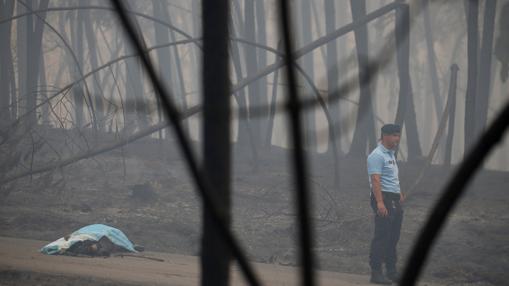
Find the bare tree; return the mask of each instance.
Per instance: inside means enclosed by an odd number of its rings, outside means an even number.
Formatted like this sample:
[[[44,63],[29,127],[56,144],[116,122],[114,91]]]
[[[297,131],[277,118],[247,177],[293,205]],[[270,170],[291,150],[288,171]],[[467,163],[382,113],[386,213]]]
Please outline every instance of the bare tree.
[[[267,30],[266,23],[265,6],[268,1],[254,1],[255,3],[256,27],[257,43],[265,46],[267,43]],[[261,104],[268,105],[269,103],[267,91],[267,77],[262,77],[259,81],[260,88],[259,95],[261,102]],[[265,67],[267,64],[267,51],[264,49],[258,49],[257,59],[257,63],[258,67]],[[260,118],[262,126],[261,131],[259,143],[263,145],[265,144],[263,134],[266,134],[266,130],[268,129],[268,120],[266,115],[262,118]],[[268,109],[267,109],[265,114],[268,115]]]
[[[44,55],[42,55],[40,61],[41,61],[39,75],[39,91],[38,91],[42,98],[47,98],[48,92],[48,88],[46,74],[46,67]],[[43,125],[47,125],[49,122],[49,106],[47,105],[43,105],[42,108],[40,116],[39,116],[41,120]]]
[[[372,148],[374,148],[375,143],[374,128],[374,123],[371,96],[370,84],[365,80],[368,76],[370,72],[368,65],[368,39],[367,26],[363,25],[358,27],[354,30],[357,54],[357,58],[359,73],[360,94],[359,107],[357,114],[357,119],[349,155],[360,156],[365,156],[367,148],[368,139]],[[356,21],[366,15],[366,4],[365,0],[350,0],[353,21]]]
[[[187,109],[186,95],[180,54],[178,49],[176,46],[169,49],[158,49],[157,53],[159,61],[159,69],[162,77],[175,92],[178,95],[176,99],[182,109]],[[163,44],[171,42],[175,42],[176,39],[174,31],[162,26],[158,23],[154,22],[155,36],[155,40],[156,44]],[[163,0],[153,0],[153,13],[155,18],[163,20],[171,25],[172,21],[169,11]],[[186,130],[188,130],[186,123],[183,121]]]
[[[96,21],[91,16],[91,12],[83,14],[83,27],[85,34],[88,49],[88,53],[90,62],[91,69],[96,69],[98,66],[98,55],[99,51],[94,30],[94,24]],[[104,115],[105,110],[104,103],[104,94],[99,80],[99,76],[97,74],[93,74],[93,83],[91,87],[91,91],[94,96],[94,100],[91,104],[95,105],[93,109],[97,120],[97,126],[100,130],[105,128]]]
[[[501,9],[498,24],[497,24],[499,32],[496,40],[494,53],[501,65],[500,73],[500,77],[502,82],[506,82],[509,74],[509,3],[505,3]]]
[[[328,101],[329,109],[333,120],[339,120],[340,116],[339,101],[334,101],[331,99],[338,96],[337,92],[339,75],[338,62],[337,41],[331,41],[326,45],[327,53],[327,79]],[[324,0],[325,26],[326,34],[332,33],[336,28],[336,6],[334,0]],[[340,139],[339,137],[333,141],[339,149],[341,148]],[[336,125],[337,134],[341,134],[340,124]],[[329,146],[328,151],[333,149]]]
[[[457,74],[459,69],[457,65],[453,64],[450,69],[451,71],[451,76],[450,78],[448,100],[450,100],[449,107],[450,108],[449,113],[449,120],[446,143],[446,147],[444,161],[444,165],[451,165],[452,150],[454,134],[455,115],[456,105],[456,96],[457,78]]]
[[[11,120],[12,110],[14,106],[11,106],[11,94],[15,93],[17,87],[12,86],[14,74],[11,49],[10,45],[11,41],[11,28],[12,22],[10,21],[0,24],[0,54],[2,55],[0,58],[0,120],[1,124],[9,123]],[[7,18],[12,16],[14,12],[14,1],[4,0],[0,0],[0,18]]]
[[[400,88],[399,93],[399,100],[395,122],[400,125],[404,124],[407,137],[408,153],[408,159],[412,160],[422,156],[418,133],[411,81],[409,70],[409,59],[410,53],[409,48],[410,26],[409,17],[410,17],[408,4],[402,4],[396,11],[396,32],[395,32],[397,51],[396,49],[397,56],[398,72]]]
[[[475,114],[476,121],[475,126],[476,135],[479,135],[484,129],[487,123],[488,104],[490,96],[491,70],[492,66],[493,39],[494,33],[495,17],[497,2],[497,0],[493,0],[491,1],[485,1],[485,7],[483,29],[482,44],[480,54],[480,58],[478,92],[478,99],[475,106],[476,109]]]
[[[428,64],[428,68],[431,80],[431,85],[433,93],[435,105],[435,111],[437,118],[440,118],[441,113],[443,109],[443,103],[442,99],[440,95],[440,91],[438,79],[438,74],[436,64],[436,57],[434,47],[434,43],[431,26],[431,21],[429,11],[429,0],[422,0],[421,3],[423,11],[424,26],[427,49]]]
[[[256,38],[255,5],[253,0],[246,0],[244,3],[244,31],[246,39],[251,42],[256,42]],[[267,100],[263,98],[261,92],[260,81],[255,81],[248,85],[249,101],[250,110],[254,110],[257,106],[267,105]],[[245,53],[245,59],[247,75],[248,76],[255,74],[258,69],[258,57],[256,48],[251,45],[245,45],[244,51]],[[262,120],[258,117],[249,117],[250,124],[253,136],[254,143],[257,147],[262,145],[262,137],[263,131]]]
[[[23,111],[26,112],[34,109],[37,101],[37,86],[40,61],[42,54],[42,37],[45,24],[38,17],[45,18],[46,12],[36,14],[32,14],[28,15],[18,22],[17,37],[18,35],[18,65],[19,69],[18,82],[20,99],[24,107]],[[37,10],[45,10],[48,6],[50,0],[43,0],[39,1],[28,1],[18,5],[18,12],[22,13],[26,11]],[[36,112],[30,112],[26,119],[26,126],[29,127],[37,124],[37,116]]]
[[[237,131],[238,132],[236,144],[236,150],[239,157],[244,156],[249,154],[250,158],[247,160],[253,164],[256,169],[258,160],[258,152],[256,142],[252,138],[254,137],[251,125],[252,121],[248,116],[239,120]],[[240,42],[236,41],[231,41],[230,46],[231,59],[233,63],[235,74],[237,81],[243,79],[243,74],[241,54]],[[234,24],[232,25],[230,34],[236,36],[245,34],[243,22],[240,9],[238,2],[233,2],[233,4],[237,13],[231,13],[231,20]],[[236,103],[240,110],[248,110],[247,98],[246,93],[246,89],[240,89],[233,94]],[[250,152],[247,151],[248,146],[250,146]]]
[[[475,130],[475,111],[477,86],[478,58],[478,16],[479,4],[478,0],[468,0],[467,19],[467,27],[468,43],[467,47],[468,57],[468,69],[467,90],[465,100],[464,141],[465,150],[468,150],[474,142]]]
[[[138,126],[142,129],[148,126],[149,123],[147,106],[144,95],[144,73],[139,58],[131,58],[126,61],[126,84],[125,88],[126,92],[126,101],[134,107],[128,114],[128,126]],[[136,32],[138,33],[138,37],[143,40],[143,35],[140,27],[138,23],[136,23]],[[130,9],[129,1],[125,1],[125,5]],[[144,41],[141,42],[145,45]],[[135,114],[130,114],[132,112]]]
[[[80,66],[83,66],[84,51],[83,32],[83,18],[86,11],[82,10],[78,10],[76,13],[76,19],[70,21],[71,29],[71,34],[70,34],[73,50],[77,58],[78,63],[73,63],[69,60],[69,70],[72,71],[74,78],[80,78]],[[84,126],[84,116],[85,94],[84,87],[80,84],[75,86],[74,86],[72,90],[74,102],[75,124],[78,128]]]
[[[312,0],[300,0],[300,9],[297,10],[300,12],[299,30],[301,31],[300,40],[301,46],[304,46],[312,41],[311,5],[313,5]],[[303,118],[304,122],[303,126],[305,131],[305,146],[311,150],[315,150],[317,145],[315,122],[315,113],[314,109],[308,109],[303,114]],[[313,53],[309,53],[302,56],[300,60],[302,64],[302,68],[307,75],[308,75],[312,81],[314,77],[314,64]],[[312,90],[309,88],[305,94],[308,94],[312,96]]]
[[[169,49],[158,49],[156,52],[158,60],[158,64],[160,77],[166,84],[170,83],[172,78],[171,75],[171,55]],[[155,42],[157,45],[170,42],[169,32],[163,27],[158,23],[154,22]],[[153,14],[155,18],[161,19],[168,20],[169,16],[165,6],[162,0],[153,0],[152,2]],[[162,120],[162,114],[160,104],[158,104],[158,112],[159,120]],[[159,136],[162,137],[162,131],[160,131]],[[158,100],[159,103],[159,97]]]

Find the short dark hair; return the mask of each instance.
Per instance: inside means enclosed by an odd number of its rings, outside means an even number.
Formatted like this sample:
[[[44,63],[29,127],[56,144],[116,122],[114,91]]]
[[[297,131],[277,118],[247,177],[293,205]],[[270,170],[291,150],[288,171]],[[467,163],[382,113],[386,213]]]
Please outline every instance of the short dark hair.
[[[386,124],[382,126],[381,130],[381,134],[384,135],[384,134],[387,135],[399,133],[401,133],[401,126],[397,124]]]

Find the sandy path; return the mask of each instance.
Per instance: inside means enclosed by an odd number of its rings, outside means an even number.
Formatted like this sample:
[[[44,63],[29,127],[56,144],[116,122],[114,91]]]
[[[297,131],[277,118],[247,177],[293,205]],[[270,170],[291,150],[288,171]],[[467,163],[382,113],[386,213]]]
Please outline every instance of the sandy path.
[[[89,258],[43,255],[37,250],[48,242],[42,241],[0,237],[0,270],[10,270],[34,272],[67,276],[71,277],[80,276],[146,285],[199,285],[199,267],[197,257],[153,252],[145,252],[144,255],[164,259],[164,263],[145,259],[129,257]],[[257,263],[253,264],[265,285],[298,285],[297,269],[293,267],[287,267],[278,265]],[[370,285],[366,276],[320,271],[318,274],[320,285]],[[244,281],[237,267],[233,266],[233,285],[245,285]]]

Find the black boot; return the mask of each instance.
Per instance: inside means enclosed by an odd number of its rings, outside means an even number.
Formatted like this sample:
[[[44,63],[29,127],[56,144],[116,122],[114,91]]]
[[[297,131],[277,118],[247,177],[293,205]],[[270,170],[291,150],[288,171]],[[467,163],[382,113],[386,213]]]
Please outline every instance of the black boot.
[[[391,280],[389,280],[384,276],[382,271],[380,270],[382,269],[375,269],[373,270],[372,270],[370,282],[375,284],[379,284],[388,285],[392,284]]]

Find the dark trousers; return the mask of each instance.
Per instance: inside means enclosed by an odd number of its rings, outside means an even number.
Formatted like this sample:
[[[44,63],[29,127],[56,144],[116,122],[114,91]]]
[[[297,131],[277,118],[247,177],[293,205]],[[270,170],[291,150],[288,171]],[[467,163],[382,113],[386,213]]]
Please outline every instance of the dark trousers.
[[[375,214],[375,225],[374,236],[371,244],[370,257],[370,265],[372,270],[381,270],[382,263],[385,263],[388,270],[393,272],[396,268],[397,258],[396,246],[399,241],[403,215],[403,211],[400,202],[400,195],[398,194],[386,192],[382,192],[384,203],[388,211],[388,215],[385,217],[378,216],[375,197],[371,193],[371,206]]]

